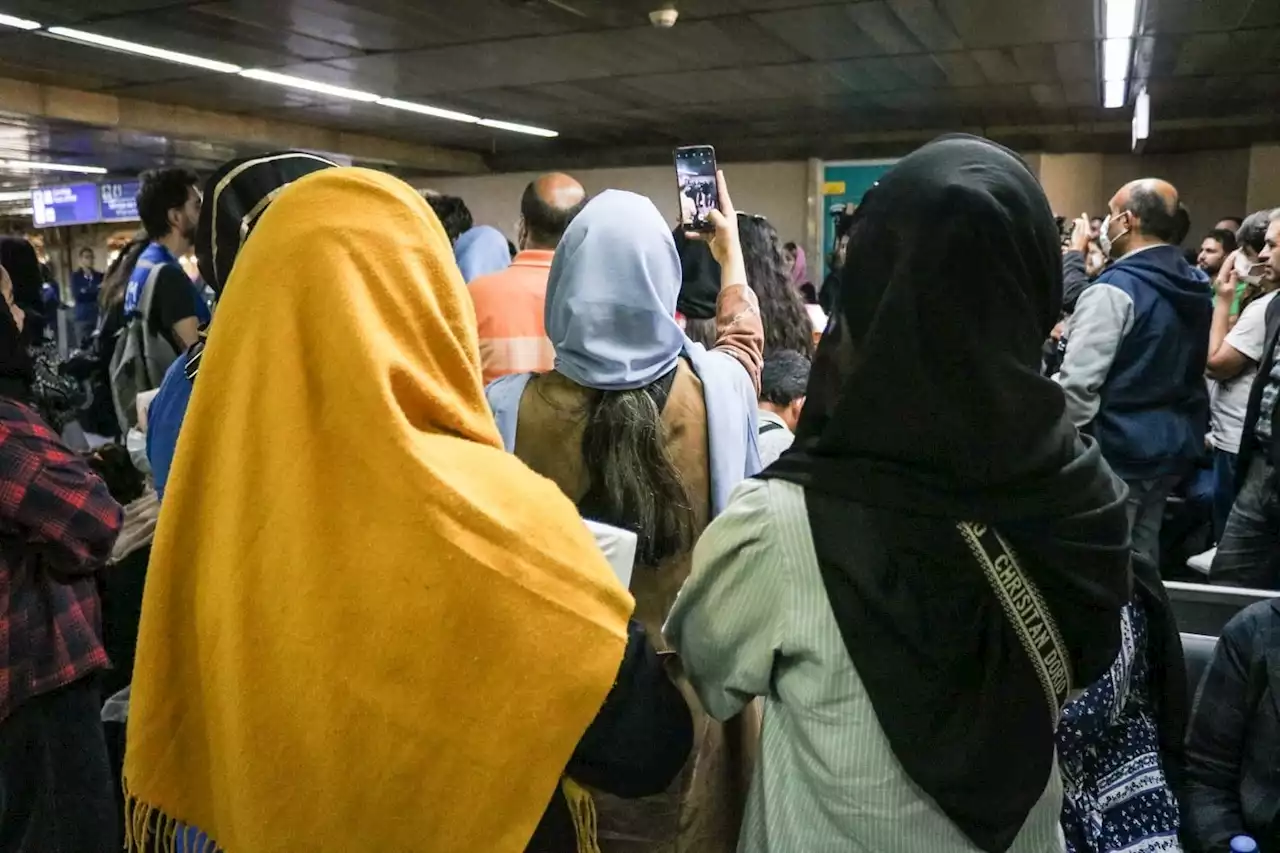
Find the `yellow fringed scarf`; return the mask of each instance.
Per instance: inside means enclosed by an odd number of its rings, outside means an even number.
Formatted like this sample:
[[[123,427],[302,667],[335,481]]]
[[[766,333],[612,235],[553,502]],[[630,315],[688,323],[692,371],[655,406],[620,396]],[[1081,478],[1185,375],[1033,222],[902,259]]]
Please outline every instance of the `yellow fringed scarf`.
[[[331,169],[300,179],[280,194],[258,223],[236,263],[202,362],[167,489],[146,584],[125,761],[131,845],[140,849],[148,832],[170,844],[179,823],[200,828],[226,853],[294,851],[523,851],[574,747],[609,691],[623,653],[631,602],[563,493],[505,452],[483,396],[473,309],[442,229],[420,196],[395,178],[359,169]]]

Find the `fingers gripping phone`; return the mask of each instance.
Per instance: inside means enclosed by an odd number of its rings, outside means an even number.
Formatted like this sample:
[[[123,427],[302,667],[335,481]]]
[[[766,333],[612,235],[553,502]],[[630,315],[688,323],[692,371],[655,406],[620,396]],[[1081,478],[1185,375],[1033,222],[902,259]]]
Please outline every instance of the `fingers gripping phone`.
[[[718,208],[717,166],[713,147],[708,145],[678,147],[674,153],[680,208],[680,222],[691,231],[710,232],[715,229],[709,217],[711,211]]]

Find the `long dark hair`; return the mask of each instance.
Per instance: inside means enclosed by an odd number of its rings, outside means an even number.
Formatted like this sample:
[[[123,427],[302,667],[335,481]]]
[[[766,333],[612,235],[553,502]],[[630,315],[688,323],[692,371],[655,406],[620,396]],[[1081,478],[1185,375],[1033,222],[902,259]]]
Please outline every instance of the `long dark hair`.
[[[764,217],[739,214],[739,233],[746,269],[748,284],[758,297],[765,336],[765,350],[791,350],[811,357],[814,351],[813,326],[799,294],[791,285],[783,264],[778,233]]]
[[[668,557],[691,550],[694,539],[694,519],[689,497],[666,447],[660,407],[650,389],[595,392],[595,399],[588,403],[586,423],[582,440],[582,460],[590,484],[578,507],[585,516],[638,534],[636,564],[653,567]]]
[[[139,232],[118,254],[105,273],[99,294],[99,308],[104,314],[123,301],[127,285],[137,264],[139,257],[149,244],[150,240],[143,232]]]
[[[22,236],[7,236],[0,238],[0,263],[8,271],[13,287],[13,301],[26,312],[26,319],[21,334],[22,340],[29,346],[43,341],[46,322],[53,318],[46,318],[43,302],[43,276],[35,247]]]

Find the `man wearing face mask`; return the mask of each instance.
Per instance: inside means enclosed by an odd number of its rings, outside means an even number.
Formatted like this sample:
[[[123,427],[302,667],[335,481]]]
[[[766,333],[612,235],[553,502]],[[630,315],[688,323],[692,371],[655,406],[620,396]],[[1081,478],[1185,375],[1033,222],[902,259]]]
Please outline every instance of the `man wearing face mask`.
[[[1188,264],[1175,242],[1182,227],[1177,190],[1164,180],[1145,179],[1126,184],[1111,200],[1098,237],[1103,250],[1114,262],[1080,295],[1065,334],[1069,341],[1058,379],[1065,394],[1068,413],[1077,427],[1094,435],[1113,471],[1129,485],[1128,510],[1135,551],[1158,564],[1159,533],[1167,496],[1203,452],[1208,416],[1208,398],[1204,374],[1212,313],[1207,275]]]

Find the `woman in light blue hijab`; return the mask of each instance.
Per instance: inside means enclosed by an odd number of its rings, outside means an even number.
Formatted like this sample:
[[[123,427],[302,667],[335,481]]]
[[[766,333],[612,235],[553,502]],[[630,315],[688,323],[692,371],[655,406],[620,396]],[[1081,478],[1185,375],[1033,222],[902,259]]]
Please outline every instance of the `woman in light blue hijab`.
[[[481,225],[470,229],[459,236],[454,248],[456,260],[465,282],[469,283],[477,278],[504,270],[510,265],[511,257],[507,240],[499,230],[491,226]]]
[[[612,189],[592,199],[569,225],[554,255],[546,294],[545,327],[555,351],[555,370],[541,374],[519,374],[498,379],[486,391],[506,447],[536,471],[551,479],[575,502],[583,516],[635,532],[638,540],[630,588],[636,600],[636,616],[655,637],[689,572],[694,539],[726,505],[734,486],[760,469],[756,440],[757,386],[763,351],[763,329],[755,296],[748,287],[731,203],[722,185],[721,211],[711,215],[718,229],[708,242],[722,265],[715,346],[710,350],[688,340],[673,316],[681,280],[680,259],[667,224],[648,198]],[[601,796],[598,801],[600,846],[609,850],[609,839],[645,840],[645,849],[732,849],[745,792],[731,770],[741,765],[723,752],[746,740],[713,731],[718,725],[695,708],[695,731],[712,733],[699,738],[682,784],[667,796],[672,802],[638,808]]]

